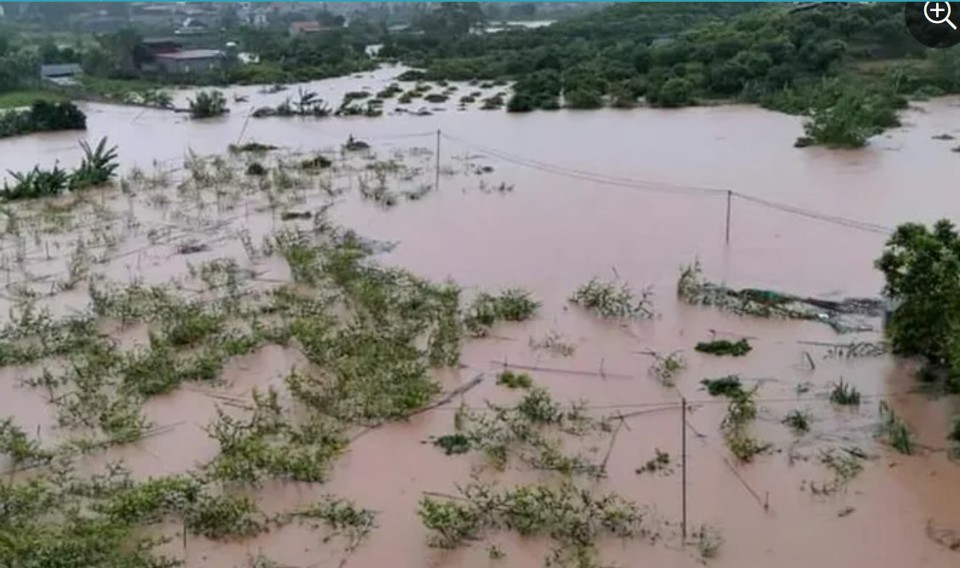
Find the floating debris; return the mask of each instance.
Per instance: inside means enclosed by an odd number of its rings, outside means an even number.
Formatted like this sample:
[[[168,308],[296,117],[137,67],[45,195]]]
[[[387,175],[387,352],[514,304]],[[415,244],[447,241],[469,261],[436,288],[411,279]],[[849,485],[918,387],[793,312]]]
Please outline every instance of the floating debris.
[[[926,533],[929,538],[935,542],[953,551],[960,551],[960,531],[938,527],[931,518],[926,525]]]
[[[185,255],[193,254],[209,250],[209,246],[205,243],[194,240],[191,240],[187,242],[179,244],[176,249],[178,254]]]
[[[748,289],[735,289],[705,281],[699,260],[691,265],[682,266],[677,286],[678,297],[690,304],[716,307],[739,315],[749,315],[761,317],[810,320],[826,323],[839,333],[844,333],[873,330],[873,326],[864,321],[854,321],[847,316],[857,315],[877,318],[883,314],[884,304],[882,300],[869,298],[849,298],[839,301],[805,298],[770,290]]]
[[[886,354],[889,350],[888,344],[884,342],[852,342],[845,345],[837,345],[829,348],[826,357],[831,358],[843,358],[878,357]]]

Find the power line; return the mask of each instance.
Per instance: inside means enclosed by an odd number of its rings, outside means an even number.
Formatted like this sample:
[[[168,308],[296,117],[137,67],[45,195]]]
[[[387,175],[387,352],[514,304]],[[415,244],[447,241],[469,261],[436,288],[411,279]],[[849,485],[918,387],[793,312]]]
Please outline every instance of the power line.
[[[603,184],[645,191],[665,193],[680,193],[706,195],[726,195],[728,191],[719,189],[656,183],[637,180],[567,168],[510,154],[466,141],[443,133],[443,137],[476,149],[501,160],[534,169],[567,177]]]
[[[443,137],[488,154],[498,159],[521,166],[571,178],[644,191],[681,194],[693,194],[723,196],[730,195],[765,207],[853,229],[880,234],[891,234],[893,229],[877,224],[822,213],[764,199],[739,192],[716,188],[645,181],[617,176],[613,176],[555,165],[517,155],[511,154],[444,133]]]

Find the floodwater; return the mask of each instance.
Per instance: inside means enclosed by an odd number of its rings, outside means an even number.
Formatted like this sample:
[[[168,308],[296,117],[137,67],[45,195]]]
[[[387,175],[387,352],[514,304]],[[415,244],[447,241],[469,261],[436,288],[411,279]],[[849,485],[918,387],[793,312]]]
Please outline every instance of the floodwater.
[[[434,183],[433,154],[439,141],[441,164],[438,191],[387,210],[347,196],[331,210],[336,221],[367,237],[399,244],[379,259],[433,279],[452,278],[470,291],[515,286],[529,288],[544,305],[534,321],[497,327],[492,337],[465,344],[462,370],[440,377],[448,389],[485,372],[487,379],[463,398],[470,405],[511,399],[491,378],[504,363],[584,372],[532,371],[533,378],[559,399],[586,399],[597,414],[629,413],[657,403],[689,400],[687,439],[687,525],[719,529],[725,542],[709,565],[725,568],[763,566],[957,566],[960,554],[930,539],[927,525],[960,531],[960,467],[948,460],[946,435],[951,415],[960,412],[956,398],[930,399],[912,392],[911,364],[885,357],[831,359],[825,347],[808,343],[880,339],[876,331],[841,337],[824,324],[739,317],[676,302],[678,267],[699,258],[710,281],[829,297],[877,295],[883,280],[872,267],[886,235],[839,222],[838,217],[885,227],[960,215],[960,197],[953,183],[960,166],[953,142],[931,138],[944,133],[960,136],[960,101],[944,98],[905,111],[904,124],[858,151],[795,150],[791,142],[802,132],[799,119],[740,105],[669,110],[542,112],[523,115],[417,102],[410,109],[444,107],[428,116],[395,113],[391,101],[383,118],[246,118],[250,109],[295,95],[297,86],[268,96],[253,86],[225,90],[251,97],[224,118],[194,123],[181,114],[129,107],[86,105],[89,131],[0,140],[0,170],[78,162],[77,140],[106,137],[119,146],[123,166],[179,165],[188,150],[204,155],[224,152],[229,143],[256,140],[296,153],[337,146],[353,134],[385,157],[398,150],[421,161],[417,183]],[[329,493],[378,511],[378,529],[350,556],[350,566],[488,566],[485,544],[445,552],[429,548],[415,509],[424,490],[451,493],[469,478],[477,456],[447,457],[423,440],[452,430],[454,405],[374,430],[355,440],[324,485],[269,485],[260,492],[263,505],[275,510]],[[688,567],[700,565],[694,545],[684,549],[676,536],[681,516],[681,415],[677,406],[631,417],[610,451],[608,478],[593,485],[655,508],[664,523],[665,542],[602,542],[603,559],[624,566]],[[215,210],[179,218],[160,215],[135,198],[103,197],[112,209],[134,211],[143,227],[127,235],[108,271],[113,279],[164,282],[189,268],[170,243],[201,227],[269,233],[278,223],[256,207],[243,203],[218,226]],[[181,473],[214,457],[217,447],[203,432],[220,402],[198,387],[151,400],[144,411],[156,424],[176,424],[175,431],[110,451],[142,476]],[[241,566],[258,551],[292,567],[338,565],[341,552],[310,531],[291,526],[241,543],[216,543],[197,538],[171,551],[192,566]],[[752,432],[777,449],[747,465],[734,465],[718,429],[726,408],[700,388],[700,379],[736,373],[759,386],[760,414]],[[598,320],[565,302],[575,288],[595,276],[622,279],[637,289],[652,286],[658,318],[622,325]],[[299,353],[268,346],[229,364],[218,392],[242,398],[306,364]],[[38,370],[7,368],[0,379],[0,414],[13,416],[28,429],[51,430],[53,416],[40,393],[16,386],[17,380]],[[872,455],[863,472],[837,494],[816,497],[807,488],[832,476],[816,459],[820,449],[856,445]],[[910,426],[922,447],[915,456],[902,456],[875,440],[878,400],[886,400]],[[346,91],[383,88],[397,71],[388,70],[308,85],[335,106]],[[489,538],[506,552],[505,566],[540,565],[549,544],[496,533]],[[688,366],[670,389],[649,376],[646,349],[664,353],[683,349]],[[717,337],[750,336],[755,350],[743,359],[716,358],[693,352],[693,344]],[[832,407],[825,394],[842,377],[866,395],[859,410]],[[577,346],[572,357],[551,356],[529,344],[553,331]],[[779,422],[792,409],[807,409],[814,417],[812,431],[799,441]],[[670,453],[674,467],[669,475],[635,474],[657,449]],[[223,238],[191,262],[244,254],[236,240]],[[701,188],[728,190],[777,204],[777,208],[736,197],[731,201],[729,243],[725,242],[727,197]],[[32,274],[64,268],[31,243]],[[502,483],[537,479],[528,472],[510,470],[496,478]],[[168,240],[148,240],[146,228],[168,226]],[[145,330],[124,330],[124,341],[145,342]],[[257,265],[279,279],[288,277],[282,267]],[[494,169],[483,175],[462,172],[477,163]],[[451,101],[477,88],[460,84]],[[324,202],[318,195],[306,195],[307,206]]]

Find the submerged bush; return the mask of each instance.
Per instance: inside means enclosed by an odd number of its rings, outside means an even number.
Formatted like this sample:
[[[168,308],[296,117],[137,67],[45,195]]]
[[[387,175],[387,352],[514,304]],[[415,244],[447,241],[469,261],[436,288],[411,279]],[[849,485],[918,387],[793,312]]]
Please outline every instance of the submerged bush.
[[[857,88],[839,88],[838,93],[825,93],[819,96],[815,106],[810,112],[810,116],[804,125],[805,137],[798,140],[798,146],[817,144],[829,147],[850,148],[858,148],[866,145],[868,139],[888,128],[899,124],[896,114],[896,102],[889,97]]]
[[[510,371],[504,371],[498,375],[497,384],[513,389],[529,389],[533,383],[531,377],[525,373],[514,373]]]
[[[11,110],[0,113],[0,138],[37,132],[67,130],[86,130],[86,116],[75,104],[69,101],[57,102],[50,102],[42,100],[37,100],[27,110]]]
[[[515,322],[527,320],[532,317],[540,306],[540,303],[531,298],[531,292],[518,288],[512,288],[503,291],[495,296],[485,292],[480,293],[471,304],[464,319],[464,324],[468,331],[479,336],[484,335],[497,321],[510,321]]]
[[[720,396],[733,397],[743,393],[742,383],[739,377],[735,375],[730,375],[715,379],[703,379],[700,383],[707,388],[708,393],[712,396]]]
[[[3,199],[8,200],[30,199],[60,195],[68,188],[69,180],[69,174],[57,165],[50,170],[42,170],[37,166],[26,172],[19,172],[7,171],[14,181],[12,185],[5,181],[2,192]]]
[[[642,291],[639,299],[635,297],[634,293],[626,283],[605,282],[595,278],[578,288],[570,299],[570,301],[603,317],[613,318],[644,317],[648,318],[654,315],[651,302],[652,292],[648,289]]]
[[[913,435],[908,426],[899,416],[895,414],[886,401],[879,402],[879,412],[881,420],[879,432],[894,449],[905,455],[913,455],[915,448],[915,443]]]
[[[846,383],[842,380],[832,388],[829,399],[832,403],[840,405],[853,406],[859,405],[861,396],[859,391],[848,383]]]
[[[810,424],[812,419],[809,413],[805,411],[793,410],[786,415],[781,422],[791,428],[795,433],[800,434],[808,432],[810,429]]]
[[[741,339],[735,342],[727,340],[716,340],[708,342],[699,342],[694,349],[699,352],[720,356],[725,355],[729,355],[737,357],[745,355],[751,351],[752,347],[746,339]]]
[[[498,492],[491,486],[474,483],[460,489],[458,498],[441,500],[426,496],[420,500],[418,515],[426,528],[430,531],[429,544],[435,547],[452,549],[482,537],[485,532],[501,529],[513,530],[523,537],[550,537],[557,546],[545,561],[548,566],[596,566],[600,565],[596,543],[604,537],[629,538],[640,536],[655,539],[657,534],[648,525],[646,513],[635,504],[615,494],[595,495],[568,482],[555,488],[545,485],[520,486]]]
[[[221,91],[216,90],[210,91],[201,91],[196,94],[195,98],[189,100],[189,106],[191,117],[197,119],[209,118],[223,115],[228,112],[227,103],[226,99]]]

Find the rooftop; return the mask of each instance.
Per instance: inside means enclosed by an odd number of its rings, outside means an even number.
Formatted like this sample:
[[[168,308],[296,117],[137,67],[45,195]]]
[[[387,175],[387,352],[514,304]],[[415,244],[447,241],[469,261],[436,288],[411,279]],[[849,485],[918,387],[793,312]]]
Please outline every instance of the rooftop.
[[[156,59],[179,60],[208,59],[220,57],[224,54],[221,51],[212,49],[195,49],[191,50],[185,50],[176,52],[156,54]]]
[[[40,66],[40,72],[42,77],[58,77],[75,75],[82,73],[82,69],[80,65],[75,63],[67,63],[65,64],[45,64]]]
[[[320,31],[325,28],[317,21],[295,21],[290,24],[290,29],[301,32],[308,31]]]

